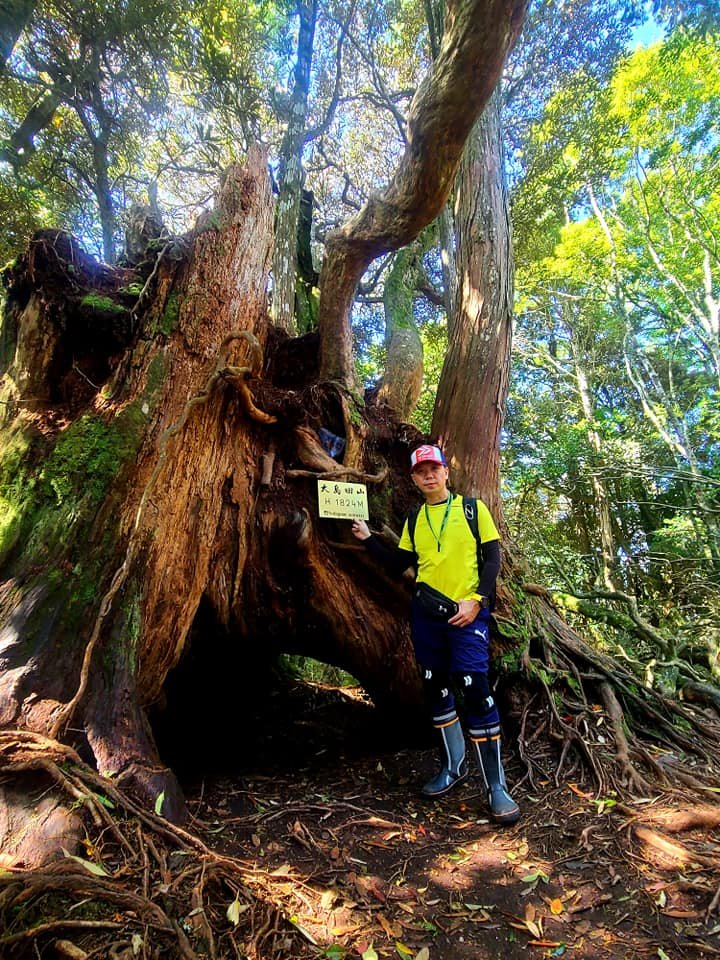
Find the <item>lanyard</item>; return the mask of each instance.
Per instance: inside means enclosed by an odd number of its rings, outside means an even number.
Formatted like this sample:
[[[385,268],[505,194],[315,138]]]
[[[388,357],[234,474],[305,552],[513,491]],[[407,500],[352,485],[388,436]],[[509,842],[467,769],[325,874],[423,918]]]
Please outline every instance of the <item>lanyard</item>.
[[[437,543],[437,551],[440,552],[441,548],[441,539],[448,520],[451,506],[453,499],[453,494],[449,493],[440,529],[439,534],[436,534],[431,522],[427,502],[424,506],[426,522],[433,536]]]

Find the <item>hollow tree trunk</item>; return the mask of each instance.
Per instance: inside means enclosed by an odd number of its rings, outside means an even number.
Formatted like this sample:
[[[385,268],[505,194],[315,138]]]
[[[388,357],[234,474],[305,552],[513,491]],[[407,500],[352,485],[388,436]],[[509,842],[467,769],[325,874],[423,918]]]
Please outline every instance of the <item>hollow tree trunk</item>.
[[[341,524],[317,520],[315,470],[340,468],[321,449],[316,430],[340,415],[335,394],[318,414],[319,392],[298,399],[298,391],[275,388],[267,379],[289,343],[276,332],[261,380],[268,326],[266,293],[272,238],[272,206],[264,155],[255,150],[247,168],[234,167],[227,173],[215,212],[191,236],[168,244],[131,315],[121,305],[134,272],[99,266],[62,233],[44,233],[33,242],[26,262],[16,267],[9,295],[14,358],[2,382],[9,410],[3,428],[3,494],[13,509],[0,551],[0,724],[62,737],[82,749],[100,770],[152,803],[162,794],[166,817],[183,817],[182,797],[172,772],[161,764],[146,717],[146,707],[161,700],[167,675],[179,663],[200,608],[204,624],[193,643],[209,645],[223,638],[217,681],[227,700],[225,722],[236,723],[238,690],[256,683],[256,664],[284,652],[302,653],[350,670],[377,699],[408,705],[418,701],[418,684],[410,650],[401,591],[389,602],[375,575],[368,575],[368,590],[357,589],[364,565],[357,552],[332,545],[346,535]],[[201,720],[219,694],[198,689],[187,707]],[[100,351],[113,356],[104,369],[97,359]]]

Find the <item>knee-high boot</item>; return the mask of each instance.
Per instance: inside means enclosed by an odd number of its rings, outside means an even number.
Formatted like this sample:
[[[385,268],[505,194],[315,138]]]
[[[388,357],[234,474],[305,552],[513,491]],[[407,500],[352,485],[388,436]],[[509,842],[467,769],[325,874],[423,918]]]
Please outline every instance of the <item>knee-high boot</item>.
[[[500,726],[470,729],[471,740],[475,747],[479,767],[483,777],[488,796],[488,802],[492,819],[498,823],[511,824],[517,821],[520,815],[519,807],[508,792],[501,757]]]
[[[422,794],[428,797],[437,797],[443,795],[467,778],[468,772],[464,734],[458,717],[455,713],[450,719],[444,718],[442,723],[435,720],[435,726],[441,737],[443,753],[442,761],[444,765],[438,775],[424,785],[421,790]]]

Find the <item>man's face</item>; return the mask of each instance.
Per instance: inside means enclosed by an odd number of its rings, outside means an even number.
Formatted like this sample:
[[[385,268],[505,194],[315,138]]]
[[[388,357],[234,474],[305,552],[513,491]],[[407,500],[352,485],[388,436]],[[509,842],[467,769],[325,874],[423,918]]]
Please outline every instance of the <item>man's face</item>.
[[[430,494],[445,491],[448,478],[448,467],[434,462],[428,461],[419,463],[412,472],[412,479],[418,489],[424,494]]]

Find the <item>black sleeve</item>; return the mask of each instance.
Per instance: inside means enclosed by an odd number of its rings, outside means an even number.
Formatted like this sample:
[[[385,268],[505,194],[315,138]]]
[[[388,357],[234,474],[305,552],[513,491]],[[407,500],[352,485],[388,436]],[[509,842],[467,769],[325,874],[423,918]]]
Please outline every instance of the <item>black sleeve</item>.
[[[498,540],[495,540],[487,542],[483,542],[480,547],[483,564],[482,568],[479,572],[479,584],[477,592],[484,597],[490,597],[493,592],[496,580],[500,570],[501,563],[500,544]]]
[[[417,565],[417,555],[412,551],[408,551],[397,548],[391,549],[376,536],[372,535],[362,542],[364,546],[379,565],[395,576],[399,576],[410,567]]]

